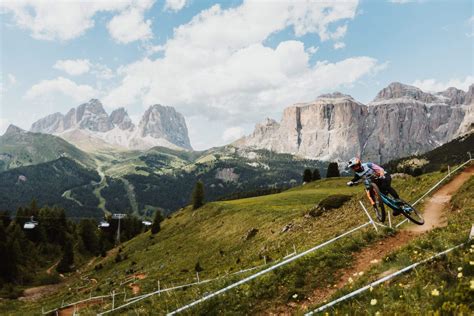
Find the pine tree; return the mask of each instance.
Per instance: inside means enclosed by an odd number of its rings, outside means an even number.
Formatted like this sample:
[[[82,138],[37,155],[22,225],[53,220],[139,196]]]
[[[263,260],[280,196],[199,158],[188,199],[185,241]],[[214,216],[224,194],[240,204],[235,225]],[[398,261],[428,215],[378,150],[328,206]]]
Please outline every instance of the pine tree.
[[[329,164],[327,170],[326,178],[336,177],[340,177],[340,175],[338,165],[336,162],[332,162],[330,163]]]
[[[151,233],[154,234],[158,233],[161,229],[160,223],[161,225],[161,223],[164,219],[160,211],[156,211],[153,223],[151,227]]]
[[[87,220],[82,220],[79,225],[79,234],[86,250],[93,254],[97,254],[99,251],[99,242],[98,237],[96,231],[96,227],[93,221],[91,220],[85,219]]]
[[[199,208],[204,205],[204,184],[200,180],[196,182],[194,189],[192,193],[192,201],[193,209],[195,210]]]
[[[303,175],[303,181],[304,183],[308,183],[312,181],[312,174],[310,169],[305,169]]]
[[[0,258],[8,258],[7,240],[6,232],[2,221],[0,221]],[[10,260],[0,260],[0,279],[1,279],[5,280],[8,276],[9,273],[7,269],[8,269],[8,261]]]
[[[67,237],[64,243],[63,252],[63,256],[57,267],[57,271],[61,273],[69,272],[72,271],[71,267],[74,263],[74,259],[73,244],[70,238],[68,237]]]
[[[19,275],[21,261],[22,263],[24,259],[23,253],[28,254],[28,250],[27,247],[28,241],[20,226],[16,224],[11,224],[6,231],[6,246],[5,250],[6,256],[1,258],[8,258],[7,260],[3,260],[2,269],[5,274],[3,276],[5,280],[10,281],[15,281]]]
[[[321,179],[321,175],[320,174],[319,169],[314,169],[312,175],[312,181],[320,180]]]

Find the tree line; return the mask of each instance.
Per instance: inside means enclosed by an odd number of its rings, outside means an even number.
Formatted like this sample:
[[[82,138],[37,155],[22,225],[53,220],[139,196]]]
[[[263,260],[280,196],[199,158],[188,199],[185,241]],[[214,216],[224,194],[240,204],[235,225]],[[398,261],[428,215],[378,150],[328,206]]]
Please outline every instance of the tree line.
[[[320,174],[319,169],[315,169],[312,171],[308,168],[304,170],[303,175],[303,183],[307,183],[321,179],[321,175]],[[330,162],[327,168],[326,174],[326,178],[336,177],[340,177],[340,174],[338,164],[335,162]]]
[[[74,221],[67,218],[64,209],[57,207],[39,207],[34,199],[29,206],[18,208],[16,214],[12,216],[6,211],[0,211],[0,258],[5,258],[0,261],[0,297],[15,297],[22,293],[15,290],[19,287],[27,285],[40,285],[58,282],[58,274],[75,271],[78,265],[95,256],[106,256],[107,251],[112,248],[116,243],[118,220],[110,217],[105,218],[110,226],[106,228],[99,228],[96,220],[87,218]],[[120,242],[128,240],[148,229],[138,217],[128,216],[120,220]],[[160,212],[156,212],[155,220],[151,227],[153,233],[158,232],[163,218]],[[58,262],[52,274],[46,275],[45,270],[53,262]],[[23,225],[31,221],[32,217],[37,224],[33,229],[25,229]]]

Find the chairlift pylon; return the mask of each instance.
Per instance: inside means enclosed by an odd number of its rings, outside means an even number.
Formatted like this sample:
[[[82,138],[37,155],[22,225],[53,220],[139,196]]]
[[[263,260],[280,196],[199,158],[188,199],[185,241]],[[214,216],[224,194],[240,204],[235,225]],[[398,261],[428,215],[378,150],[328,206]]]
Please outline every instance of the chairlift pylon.
[[[31,216],[30,221],[25,222],[23,228],[26,229],[34,229],[38,224],[38,222],[34,220],[34,216]]]

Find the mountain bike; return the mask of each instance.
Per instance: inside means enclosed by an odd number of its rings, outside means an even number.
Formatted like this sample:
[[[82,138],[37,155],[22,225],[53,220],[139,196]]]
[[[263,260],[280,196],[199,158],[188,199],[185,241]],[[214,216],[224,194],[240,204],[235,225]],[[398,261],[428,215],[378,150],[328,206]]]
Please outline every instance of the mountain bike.
[[[384,222],[386,216],[385,205],[402,214],[408,219],[414,223],[420,225],[424,225],[424,220],[420,213],[410,204],[402,200],[397,201],[385,194],[381,192],[377,184],[373,181],[372,177],[368,177],[364,180],[364,184],[366,191],[367,195],[375,211],[377,218],[380,222]]]

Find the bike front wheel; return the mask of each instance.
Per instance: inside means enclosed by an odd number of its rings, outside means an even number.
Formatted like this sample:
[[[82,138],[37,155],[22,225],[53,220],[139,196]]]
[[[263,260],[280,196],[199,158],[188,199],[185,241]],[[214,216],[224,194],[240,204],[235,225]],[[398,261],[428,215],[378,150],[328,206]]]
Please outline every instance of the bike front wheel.
[[[404,201],[402,199],[399,208],[402,214],[408,219],[414,223],[418,225],[423,225],[425,221],[421,214],[411,205]]]
[[[375,183],[372,183],[372,187],[370,191],[370,196],[371,198],[374,202],[373,206],[378,220],[383,223],[385,220],[386,214],[384,204],[381,197],[379,188],[378,187]]]

